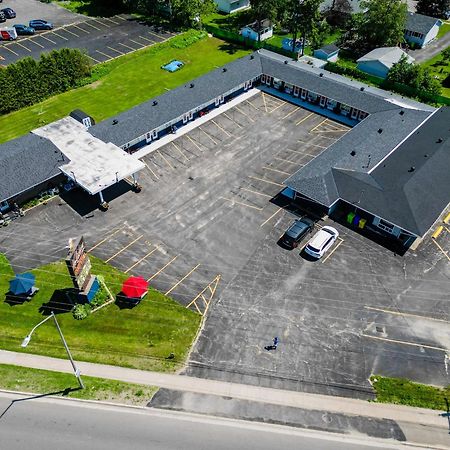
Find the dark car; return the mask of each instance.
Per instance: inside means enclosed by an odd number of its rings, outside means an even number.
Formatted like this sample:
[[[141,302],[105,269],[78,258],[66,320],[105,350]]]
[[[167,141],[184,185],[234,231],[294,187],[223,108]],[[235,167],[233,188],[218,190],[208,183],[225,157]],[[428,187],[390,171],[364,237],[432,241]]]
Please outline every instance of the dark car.
[[[6,17],[5,15],[1,10],[0,13],[0,23],[1,23],[6,21]]]
[[[11,19],[16,17],[16,14],[14,10],[8,7],[1,10],[5,15],[7,19]]]
[[[27,26],[23,24],[16,24],[12,26],[15,28],[18,35],[31,35],[35,34],[35,29],[31,27]]]
[[[36,30],[49,30],[53,29],[53,24],[44,20],[40,19],[35,19],[37,20],[31,20],[28,25]]]
[[[296,248],[305,235],[311,232],[314,226],[314,222],[310,219],[304,216],[303,218],[295,220],[293,224],[289,227],[281,238],[281,243],[288,248]]]

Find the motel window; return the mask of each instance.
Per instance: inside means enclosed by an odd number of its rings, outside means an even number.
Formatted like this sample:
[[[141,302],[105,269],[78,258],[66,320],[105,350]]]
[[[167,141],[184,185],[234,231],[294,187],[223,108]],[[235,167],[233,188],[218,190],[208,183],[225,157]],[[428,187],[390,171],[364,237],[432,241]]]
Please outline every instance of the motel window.
[[[357,109],[353,108],[351,111],[351,118],[353,119],[357,119],[358,115],[358,111],[359,112]]]
[[[302,99],[306,99],[308,91],[305,89],[301,89],[301,97]]]
[[[392,233],[394,232],[394,225],[388,222],[381,219],[380,220],[378,224],[378,227],[383,230],[387,232]]]
[[[246,81],[244,84],[244,90],[247,90],[252,87],[252,80],[248,80],[250,81]]]
[[[276,89],[280,89],[282,85],[282,80],[281,80],[277,78],[273,78],[273,85]]]
[[[265,84],[269,86],[272,84],[273,78],[273,77],[266,75],[265,78]]]
[[[323,96],[321,96],[320,99],[320,106],[324,107],[326,103],[327,98]]]
[[[343,104],[340,105],[340,110],[342,115],[346,116],[350,113],[351,107],[347,105]]]
[[[298,97],[300,92],[300,88],[298,86],[294,86],[293,91],[293,95],[296,97]]]
[[[186,124],[187,123],[189,119],[189,115],[188,114],[184,114],[186,115],[183,115],[183,124]]]
[[[191,120],[193,119],[193,113],[191,110],[188,114],[188,119]]]
[[[307,98],[309,100],[307,101],[314,102],[317,100],[318,96],[317,94],[312,92],[308,92]]]
[[[327,99],[326,105],[327,109],[333,110],[336,107],[337,103],[335,100],[331,99]]]
[[[289,94],[291,94],[293,90],[293,85],[288,83],[285,83],[284,91]]]
[[[362,120],[367,117],[367,113],[362,111],[360,111],[358,117],[359,120]]]
[[[151,134],[152,139],[156,139],[158,138],[158,134],[157,130],[153,130]]]
[[[264,74],[262,74],[261,78],[261,82],[264,83],[266,83],[266,75]]]

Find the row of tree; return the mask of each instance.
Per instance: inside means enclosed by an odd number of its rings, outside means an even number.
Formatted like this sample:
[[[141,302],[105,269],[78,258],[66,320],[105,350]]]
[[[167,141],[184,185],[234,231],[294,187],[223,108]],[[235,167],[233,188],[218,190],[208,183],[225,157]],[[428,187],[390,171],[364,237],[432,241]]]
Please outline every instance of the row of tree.
[[[39,102],[51,96],[68,90],[78,85],[81,80],[91,74],[91,63],[86,54],[76,49],[62,49],[53,51],[47,54],[42,54],[38,62],[29,57],[22,59],[17,62],[0,69],[0,84],[1,88],[0,103],[0,114],[5,114]]]

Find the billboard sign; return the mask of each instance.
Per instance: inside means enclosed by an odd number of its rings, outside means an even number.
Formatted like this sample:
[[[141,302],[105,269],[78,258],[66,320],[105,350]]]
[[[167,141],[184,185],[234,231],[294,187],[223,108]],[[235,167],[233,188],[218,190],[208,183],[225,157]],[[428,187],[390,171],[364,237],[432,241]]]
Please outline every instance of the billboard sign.
[[[69,252],[66,261],[67,266],[75,288],[84,291],[90,280],[91,263],[86,251],[86,249],[83,237],[82,237],[77,240],[69,240]]]

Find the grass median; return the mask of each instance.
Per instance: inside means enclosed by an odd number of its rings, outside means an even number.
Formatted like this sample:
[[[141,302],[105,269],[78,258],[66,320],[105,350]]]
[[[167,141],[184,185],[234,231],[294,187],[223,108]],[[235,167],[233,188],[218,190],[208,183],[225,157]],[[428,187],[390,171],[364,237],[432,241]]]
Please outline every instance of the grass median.
[[[40,103],[0,117],[0,143],[20,136],[36,128],[47,124],[66,116],[75,109],[80,109],[92,116],[97,122],[113,116],[141,103],[187,82],[248,53],[248,51],[214,38],[207,37],[204,32],[198,40],[199,32],[192,30],[162,43],[118,58],[112,61],[96,66],[91,82],[84,86],[50,98]],[[173,73],[162,70],[161,66],[175,59],[180,60],[185,64],[183,68]]]
[[[9,288],[8,282],[14,276],[13,271],[5,256],[0,254],[0,315],[2,319],[2,331],[0,335],[0,348],[13,351],[21,351],[66,359],[66,353],[53,323],[45,323],[36,330],[29,345],[24,349],[20,347],[21,341],[52,309],[56,314],[66,339],[75,359],[80,360],[149,370],[174,372],[183,365],[196,334],[200,323],[200,316],[151,288],[142,302],[132,309],[121,309],[114,303],[92,314],[83,320],[75,320],[71,312],[72,306],[65,297],[65,292],[73,286],[64,261],[49,264],[32,270],[36,277],[36,285],[40,290],[31,300],[22,304],[9,303],[5,295]],[[122,283],[128,276],[91,255],[92,273],[103,276],[106,284],[114,295],[120,292]]]
[[[35,394],[63,396],[69,398],[103,401],[139,406],[145,406],[151,399],[159,387],[128,383],[83,375],[82,378],[85,387],[84,389],[78,389],[78,384],[73,374],[69,374],[44,370],[27,368],[18,366],[0,364],[0,389],[12,391],[28,392]]]

